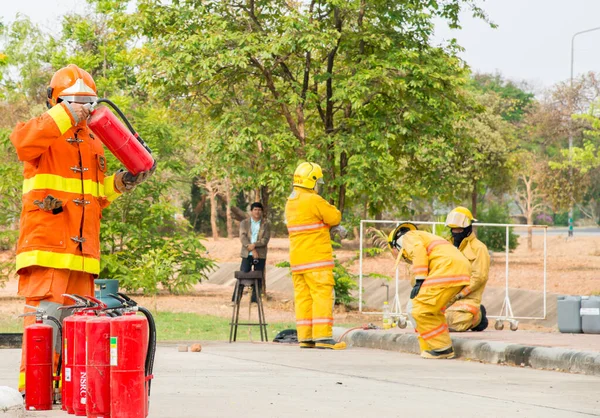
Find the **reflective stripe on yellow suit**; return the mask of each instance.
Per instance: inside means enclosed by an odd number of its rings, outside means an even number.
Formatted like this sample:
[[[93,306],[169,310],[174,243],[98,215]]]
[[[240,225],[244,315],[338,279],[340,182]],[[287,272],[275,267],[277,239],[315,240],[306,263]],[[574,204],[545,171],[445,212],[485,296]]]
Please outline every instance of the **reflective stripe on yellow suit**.
[[[446,317],[450,330],[459,332],[466,331],[478,325],[481,320],[481,316],[480,307],[483,293],[489,277],[490,259],[488,248],[480,241],[476,237],[474,233],[462,241],[459,248],[460,252],[471,262],[471,272],[470,283],[460,292],[467,295],[449,307],[446,311]]]
[[[290,266],[293,274],[323,270],[332,270],[334,265],[333,255],[329,231],[330,227],[340,224],[341,214],[337,208],[326,201],[313,190],[309,190],[294,186],[292,194],[288,198],[285,209],[285,217],[290,240]]]
[[[412,301],[411,315],[414,319],[419,337],[420,350],[444,350],[452,345],[445,317],[442,310],[448,303],[464,286],[469,284],[470,274],[470,263],[458,249],[442,238],[430,233],[422,231],[410,231],[403,236],[402,245],[402,254],[405,259],[412,263],[413,285],[417,279],[424,281],[418,294]]]
[[[294,286],[295,307],[298,339],[300,342],[305,341],[317,341],[321,339],[331,339],[332,337],[334,294],[334,280],[332,270],[326,270],[304,273],[293,273],[292,278]]]
[[[418,295],[412,301],[412,307],[411,314],[416,324],[416,330],[418,334],[419,345],[421,351],[430,350],[443,350],[453,345],[452,344],[445,317],[441,309],[460,291],[461,287],[457,286],[445,287],[422,287]]]
[[[22,269],[19,278],[18,294],[25,297],[25,304],[35,307],[39,306],[46,310],[47,314],[61,320],[71,312],[57,309],[64,304],[69,305],[73,303],[70,299],[63,298],[61,294],[76,294],[86,296],[92,296],[94,291],[94,275],[84,272],[61,269],[54,269],[34,266]],[[25,358],[26,342],[24,338],[22,348],[22,354],[19,379],[19,391],[25,391]],[[53,370],[55,370],[58,357],[62,345],[61,341],[55,341],[55,354]],[[34,316],[24,317],[24,328],[36,322]],[[56,339],[57,332],[55,327],[54,335]],[[45,322],[53,326],[51,322]]]
[[[482,318],[479,306],[474,306],[470,303],[464,302],[461,300],[456,302],[447,310],[445,314],[448,326],[450,331],[459,332],[463,332],[477,326],[480,322]]]

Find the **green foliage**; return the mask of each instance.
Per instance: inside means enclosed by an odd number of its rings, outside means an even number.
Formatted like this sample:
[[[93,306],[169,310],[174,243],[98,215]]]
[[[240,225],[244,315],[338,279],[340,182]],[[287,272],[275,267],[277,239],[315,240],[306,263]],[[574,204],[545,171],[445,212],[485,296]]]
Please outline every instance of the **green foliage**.
[[[505,251],[506,247],[506,227],[496,227],[482,226],[477,228],[476,234],[478,239],[482,241],[491,251]],[[480,212],[478,218],[481,223],[502,223],[504,224],[511,223],[506,206],[495,203],[491,203],[488,208]],[[518,236],[513,232],[513,228],[509,228],[509,249],[512,250],[516,249],[518,242]]]
[[[386,248],[376,247],[366,247],[368,248],[363,248],[363,253],[365,257],[376,257],[380,255],[385,252],[386,252]]]
[[[336,258],[335,260],[335,265],[333,270],[333,274],[335,282],[334,290],[335,292],[335,304],[349,306],[358,299],[351,295],[351,292],[359,288],[356,283],[356,275],[349,272],[346,267],[341,264]]]

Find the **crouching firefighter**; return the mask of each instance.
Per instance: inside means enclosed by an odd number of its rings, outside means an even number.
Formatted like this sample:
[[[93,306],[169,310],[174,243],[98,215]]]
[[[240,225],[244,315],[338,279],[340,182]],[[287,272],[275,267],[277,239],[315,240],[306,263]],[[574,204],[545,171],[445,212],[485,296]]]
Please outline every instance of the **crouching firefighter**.
[[[454,245],[471,262],[471,270],[470,283],[449,301],[445,314],[449,329],[456,332],[473,331],[484,331],[488,325],[485,308],[481,303],[483,293],[488,279],[490,264],[489,252],[485,244],[478,240],[473,230],[472,223],[476,221],[470,211],[464,207],[456,207],[447,216],[445,224],[451,231]]]
[[[411,223],[404,223],[393,229],[388,238],[388,244],[392,250],[398,251],[398,263],[401,259],[412,265],[411,272],[413,286],[410,297],[412,303],[408,314],[413,319],[418,338],[421,353],[421,357],[428,359],[439,359],[454,358],[455,355],[446,320],[443,310],[451,299],[465,286],[469,284],[470,272],[470,263],[458,250],[443,238],[427,232],[417,230],[416,226]]]

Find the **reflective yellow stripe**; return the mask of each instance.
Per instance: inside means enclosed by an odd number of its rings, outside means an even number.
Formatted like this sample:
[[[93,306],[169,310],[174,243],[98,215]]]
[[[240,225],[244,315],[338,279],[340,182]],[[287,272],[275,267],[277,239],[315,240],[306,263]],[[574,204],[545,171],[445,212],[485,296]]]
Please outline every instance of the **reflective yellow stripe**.
[[[18,389],[21,393],[24,393],[25,391],[25,374],[24,372],[20,372],[19,374],[19,378]]]
[[[98,274],[100,263],[98,259],[71,254],[63,253],[56,253],[48,251],[36,250],[21,253],[16,256],[16,265],[17,271],[22,268],[35,265],[45,267],[66,269],[78,271],[82,271],[93,274]]]
[[[46,112],[52,117],[52,118],[56,124],[61,134],[63,134],[73,126],[70,117],[67,112],[62,105],[56,105]]]
[[[111,202],[121,195],[121,193],[116,190],[114,186],[114,180],[115,176],[114,174],[112,175],[104,178],[104,192],[109,202]]]
[[[78,194],[82,194],[82,183],[81,179],[67,178],[58,175],[48,174],[38,174],[30,178],[23,181],[23,195],[35,189],[48,189]],[[83,194],[89,194],[95,197],[101,197],[105,196],[105,188],[104,184],[100,184],[89,179],[83,181]]]
[[[330,261],[323,261],[311,263],[300,264],[291,266],[291,271],[294,272],[298,272],[307,270],[315,268],[329,267],[333,268],[334,266],[334,261],[332,260]]]

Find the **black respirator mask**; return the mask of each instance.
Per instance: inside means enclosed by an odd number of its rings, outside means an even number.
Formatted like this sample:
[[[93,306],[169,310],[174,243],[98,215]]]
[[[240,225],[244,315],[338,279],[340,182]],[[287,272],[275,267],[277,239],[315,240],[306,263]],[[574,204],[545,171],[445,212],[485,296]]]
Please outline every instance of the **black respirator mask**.
[[[469,227],[464,228],[462,232],[458,233],[452,232],[453,242],[455,247],[458,248],[464,239],[471,235],[472,231],[472,225],[467,226]]]

